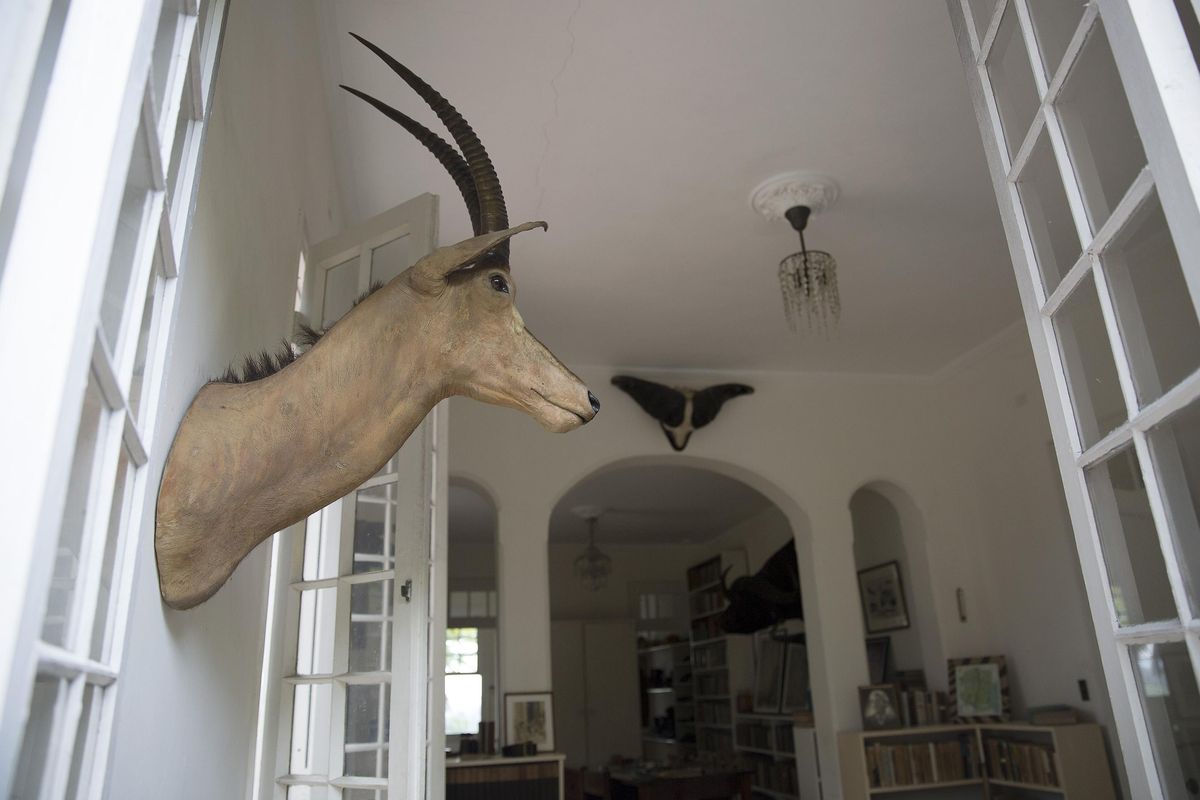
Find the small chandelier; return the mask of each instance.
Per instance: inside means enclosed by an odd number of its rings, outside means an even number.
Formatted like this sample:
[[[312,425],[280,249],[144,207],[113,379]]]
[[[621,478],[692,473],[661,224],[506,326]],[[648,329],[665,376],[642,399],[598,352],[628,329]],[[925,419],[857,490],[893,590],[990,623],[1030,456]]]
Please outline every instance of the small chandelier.
[[[775,176],[760,184],[750,196],[751,205],[769,220],[786,219],[799,235],[801,250],[781,260],[778,272],[785,313],[789,327],[793,333],[798,332],[802,319],[808,330],[827,335],[838,324],[841,309],[836,270],[836,260],[828,252],[807,249],[804,233],[811,215],[828,209],[838,199],[839,187],[832,178],[812,172],[793,172]]]
[[[802,205],[790,208],[784,215],[800,236],[801,250],[784,258],[779,264],[779,277],[785,310],[790,330],[794,333],[798,330],[798,319],[803,317],[809,330],[817,329],[823,334],[828,334],[830,328],[836,326],[840,316],[840,308],[835,259],[827,252],[807,249],[804,233],[812,209]]]
[[[605,587],[609,576],[612,572],[612,559],[597,548],[595,544],[595,531],[601,511],[597,509],[589,509],[584,513],[579,514],[585,517],[589,529],[587,549],[574,561],[574,573],[589,590],[597,591]]]

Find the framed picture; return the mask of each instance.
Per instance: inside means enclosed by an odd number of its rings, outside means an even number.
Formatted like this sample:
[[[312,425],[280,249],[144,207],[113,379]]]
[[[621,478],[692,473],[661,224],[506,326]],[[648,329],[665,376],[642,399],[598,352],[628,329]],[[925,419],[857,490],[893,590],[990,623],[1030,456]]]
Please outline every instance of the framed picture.
[[[532,741],[537,747],[538,752],[553,751],[555,746],[554,737],[552,692],[535,692],[531,693],[505,693],[505,716],[506,730],[505,743],[509,745]]]
[[[1010,715],[1010,700],[1005,656],[982,657],[948,660],[949,702],[955,721],[985,723],[1006,721]]]
[[[786,644],[772,638],[768,632],[756,634],[757,652],[753,703],[754,711],[760,713],[778,713],[781,707],[786,654]]]
[[[890,643],[890,638],[885,636],[866,639],[866,648],[870,682],[874,685],[883,684],[887,678],[887,672]]]
[[[899,728],[902,724],[897,687],[891,683],[859,687],[860,704],[863,730],[877,730]]]
[[[858,571],[859,588],[867,633],[872,634],[908,628],[910,623],[901,581],[899,566],[896,560]]]
[[[806,648],[804,644],[792,642],[786,645],[786,656],[781,711],[787,713],[810,710],[808,665]]]

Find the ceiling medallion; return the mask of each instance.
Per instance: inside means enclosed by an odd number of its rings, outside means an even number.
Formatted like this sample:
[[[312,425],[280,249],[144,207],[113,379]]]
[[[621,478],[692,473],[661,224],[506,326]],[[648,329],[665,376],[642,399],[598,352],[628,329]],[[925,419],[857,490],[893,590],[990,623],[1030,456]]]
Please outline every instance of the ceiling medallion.
[[[827,335],[839,322],[841,307],[837,283],[836,260],[828,252],[808,249],[804,234],[811,215],[828,210],[836,201],[840,193],[838,183],[828,176],[813,172],[797,171],[775,176],[763,182],[750,195],[750,205],[770,221],[786,219],[799,234],[801,250],[781,260],[778,272],[786,318],[792,332],[798,332],[800,319],[804,320],[809,331]]]

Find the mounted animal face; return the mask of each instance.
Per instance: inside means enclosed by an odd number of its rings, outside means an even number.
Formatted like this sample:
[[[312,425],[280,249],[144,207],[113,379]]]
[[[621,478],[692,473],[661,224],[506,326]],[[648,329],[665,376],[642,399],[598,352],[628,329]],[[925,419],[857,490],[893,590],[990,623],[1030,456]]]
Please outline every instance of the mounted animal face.
[[[509,267],[509,238],[546,223],[540,221],[510,227],[499,180],[479,139],[458,112],[430,86],[378,48],[359,38],[420,95],[448,128],[458,149],[400,112],[357,90],[348,89],[401,125],[430,150],[450,173],[466,203],[476,237],[435,251],[385,285],[375,288],[327,331],[306,330],[309,349],[298,357],[290,346],[280,353],[248,358],[240,376],[232,371],[201,388],[180,425],[163,473],[156,512],[155,550],[163,601],[173,608],[189,608],[211,597],[257,544],[350,492],[385,464],[439,401],[457,393],[526,412],[551,431],[568,431],[594,418],[600,404],[583,383],[528,331],[514,304],[517,289]]]
[[[617,375],[612,378],[612,383],[632,397],[640,407],[658,421],[673,450],[680,452],[685,449],[693,433],[713,421],[726,401],[739,396],[754,393],[753,388],[743,384],[721,384],[698,390],[681,387],[671,387],[627,375]]]
[[[765,629],[785,620],[803,618],[797,558],[793,542],[789,542],[773,554],[755,575],[739,577],[726,587],[726,573],[722,575],[721,586],[729,605],[719,619],[723,630],[729,633],[746,634]]]

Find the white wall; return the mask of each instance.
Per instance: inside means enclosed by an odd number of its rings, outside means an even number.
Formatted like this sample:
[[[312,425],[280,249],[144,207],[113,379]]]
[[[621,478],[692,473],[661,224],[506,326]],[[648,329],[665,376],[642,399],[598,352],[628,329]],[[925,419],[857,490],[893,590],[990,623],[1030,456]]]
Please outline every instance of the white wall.
[[[198,387],[241,355],[275,344],[290,332],[303,215],[313,242],[334,233],[340,223],[327,114],[317,60],[315,17],[309,1],[259,0],[231,3],[210,126],[204,150],[198,200],[188,259],[183,273],[160,424],[172,433]],[[106,796],[117,798],[235,798],[245,796],[254,742],[269,544],[258,547],[214,598],[193,611],[175,612],[160,604],[152,539],[145,536],[139,545],[128,645],[117,702],[116,735]],[[165,435],[151,455],[152,476],[160,472],[172,435]]]
[[[605,587],[594,591],[586,587],[574,574],[574,560],[584,551],[585,543],[549,543],[549,597],[551,618],[558,620],[636,619],[630,598],[630,585],[636,583],[673,581],[683,588],[686,569],[717,552],[716,548],[703,545],[613,545],[600,541],[600,549],[612,559],[613,571]]]
[[[923,645],[931,664],[950,656],[1006,653],[1015,679],[1017,707],[1051,701],[1075,704],[1106,721],[1107,707],[1070,536],[1047,446],[1049,438],[1029,345],[1017,325],[954,367],[932,378],[791,375],[774,373],[670,374],[646,375],[677,384],[707,385],[719,380],[741,380],[757,388],[755,396],[726,408],[715,424],[697,433],[685,454],[671,454],[653,420],[607,385],[613,369],[579,369],[605,406],[594,423],[565,436],[548,435],[520,414],[461,399],[452,400],[450,470],[486,487],[498,504],[503,681],[505,691],[549,689],[550,594],[546,542],[550,510],[569,488],[593,472],[625,460],[703,466],[745,481],[777,504],[795,533],[800,564],[816,719],[825,775],[836,776],[834,731],[859,727],[857,686],[867,681],[864,634],[856,581],[850,499],[861,486],[887,486],[901,498],[889,497],[900,513],[909,553],[924,556],[911,581],[927,585],[928,605],[912,610],[937,629],[937,640]],[[1079,676],[1089,679],[1093,702],[1081,704],[1074,684]],[[955,588],[965,589],[968,617],[958,621]]]

